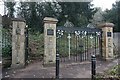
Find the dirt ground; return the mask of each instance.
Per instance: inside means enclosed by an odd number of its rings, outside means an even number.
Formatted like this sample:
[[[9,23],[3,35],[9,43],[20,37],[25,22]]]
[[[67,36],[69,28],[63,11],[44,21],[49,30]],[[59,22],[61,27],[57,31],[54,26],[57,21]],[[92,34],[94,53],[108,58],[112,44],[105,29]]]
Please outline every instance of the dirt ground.
[[[38,61],[36,62],[35,62],[31,64],[30,64],[24,68],[22,69],[18,69],[14,70],[9,68],[7,69],[3,69],[3,78],[55,78],[55,73],[56,69],[55,66],[48,67],[44,67],[42,64],[42,62]],[[59,74],[60,78],[91,78],[91,62],[89,61],[83,61],[85,62],[69,63],[60,63],[60,72]],[[103,73],[104,71],[109,69],[114,66],[118,64],[118,59],[115,59],[111,61],[103,61],[97,60],[96,63],[97,63],[96,66],[96,72],[99,73]]]

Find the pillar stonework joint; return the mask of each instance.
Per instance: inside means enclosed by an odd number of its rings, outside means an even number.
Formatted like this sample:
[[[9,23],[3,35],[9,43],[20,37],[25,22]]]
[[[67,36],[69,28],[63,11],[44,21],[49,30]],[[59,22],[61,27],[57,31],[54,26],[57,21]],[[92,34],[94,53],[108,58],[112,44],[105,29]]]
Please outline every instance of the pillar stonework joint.
[[[50,64],[55,64],[56,60],[56,25],[58,21],[57,19],[49,17],[45,17],[44,20],[44,65],[48,64],[52,65]]]
[[[99,27],[101,28],[103,33],[102,34],[102,55],[103,59],[108,60],[110,60],[114,58],[113,51],[113,30],[114,24],[112,23],[103,23],[105,24],[100,24]]]

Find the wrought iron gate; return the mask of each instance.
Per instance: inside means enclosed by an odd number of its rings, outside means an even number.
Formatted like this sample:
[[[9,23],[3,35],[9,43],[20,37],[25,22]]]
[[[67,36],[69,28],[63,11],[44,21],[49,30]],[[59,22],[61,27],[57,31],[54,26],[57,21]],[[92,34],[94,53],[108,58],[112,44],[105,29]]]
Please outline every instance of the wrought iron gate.
[[[57,51],[59,52],[60,56],[60,61],[62,62],[66,62],[83,61],[90,60],[91,54],[93,54],[97,55],[101,54],[101,30],[97,28],[92,28],[84,27],[86,28],[74,27],[67,27],[61,26],[63,27],[57,27],[56,32],[57,36],[56,34],[57,40],[56,39],[57,43]]]
[[[9,28],[5,28],[5,26],[3,26],[2,30],[1,28],[2,32],[2,37],[1,35],[2,39],[2,57],[7,57],[11,58],[12,56],[12,45],[11,47],[12,43],[12,38],[11,29]],[[1,55],[1,54],[0,53],[0,55]]]

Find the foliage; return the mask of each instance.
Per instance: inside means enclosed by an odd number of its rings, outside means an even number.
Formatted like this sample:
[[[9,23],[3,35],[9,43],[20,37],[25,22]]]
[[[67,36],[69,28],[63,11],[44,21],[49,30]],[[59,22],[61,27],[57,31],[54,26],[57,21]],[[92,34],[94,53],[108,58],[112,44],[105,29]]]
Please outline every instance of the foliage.
[[[111,75],[115,76],[119,75],[119,73],[120,65],[116,65],[118,66],[115,66],[110,70],[106,73],[109,75]]]
[[[92,15],[97,11],[93,8],[91,8],[92,4],[89,3],[91,2],[79,2],[75,3],[77,2],[71,2],[73,3],[68,2],[62,3],[64,2],[60,3],[62,2],[57,3],[60,5],[61,9],[61,11],[59,17],[58,16],[59,21],[63,21],[59,23],[61,23],[62,26],[64,24],[66,20],[65,15],[68,15],[68,18],[67,19],[72,22],[75,26],[82,26],[88,23],[91,18],[92,20]]]
[[[120,27],[119,29],[120,23],[119,24],[120,17],[120,13],[119,15],[120,11],[120,0],[118,3],[117,1],[114,5],[113,3],[112,9],[104,11],[107,13],[103,15],[106,22],[110,22],[115,24],[114,31],[118,32],[119,30],[120,32]]]
[[[35,58],[34,59],[40,58],[38,59],[41,59],[43,58],[44,50],[44,41],[43,34],[41,34],[38,32],[35,34],[30,33],[29,36],[29,58],[31,59]]]
[[[7,7],[8,13],[7,12],[8,17],[13,18],[14,16],[15,8],[14,8],[16,4],[16,2],[12,1],[14,2],[5,2],[5,6]]]
[[[119,64],[110,69],[104,72],[104,74],[97,74],[96,76],[96,80],[99,80],[107,78],[108,79],[114,79],[115,78],[119,80],[120,78],[119,76],[120,72],[119,74],[120,69],[120,65]]]
[[[7,47],[2,47],[2,57],[11,57],[12,55],[12,46],[10,45],[5,46]]]
[[[2,56],[5,57],[11,57],[12,53],[12,47],[11,43],[12,41],[12,37],[10,31],[7,29],[2,29]]]
[[[91,18],[92,20],[92,17],[96,11],[96,9],[91,7],[94,6],[89,2],[71,2],[73,3],[69,2],[43,2],[45,3],[41,2],[20,2],[18,7],[17,8],[16,10],[15,7],[15,3],[13,2],[8,2],[6,6],[11,17],[13,17],[13,13],[15,12],[17,13],[17,17],[20,17],[25,18],[27,25],[29,25],[29,28],[33,29],[30,31],[34,32],[38,31],[43,32],[43,18],[46,17],[53,17],[58,19],[59,20],[58,25],[63,25],[65,23],[66,19],[65,15],[68,15],[68,18],[67,19],[72,22],[75,26],[82,26],[87,24],[87,22],[88,24]]]

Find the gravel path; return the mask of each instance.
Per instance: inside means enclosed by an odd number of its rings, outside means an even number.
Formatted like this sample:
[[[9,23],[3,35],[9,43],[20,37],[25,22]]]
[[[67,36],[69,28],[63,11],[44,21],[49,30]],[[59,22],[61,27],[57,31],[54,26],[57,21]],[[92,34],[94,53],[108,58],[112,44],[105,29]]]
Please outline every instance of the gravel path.
[[[25,67],[27,68],[15,70],[10,69],[10,68],[6,70],[3,70],[3,77],[9,78],[7,77],[16,78],[55,78],[55,67],[44,67],[42,64],[42,62],[38,62],[40,61],[33,63],[27,66]],[[87,61],[84,62],[70,63],[71,64],[67,63],[61,63],[60,66],[60,78],[91,78],[91,62]],[[101,73],[105,71],[105,70],[109,69],[114,66],[118,64],[118,59],[114,59],[113,61],[101,61],[97,60],[97,64],[96,66],[97,74],[98,72]]]

